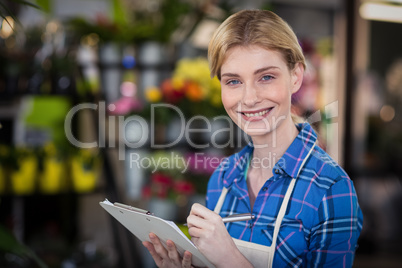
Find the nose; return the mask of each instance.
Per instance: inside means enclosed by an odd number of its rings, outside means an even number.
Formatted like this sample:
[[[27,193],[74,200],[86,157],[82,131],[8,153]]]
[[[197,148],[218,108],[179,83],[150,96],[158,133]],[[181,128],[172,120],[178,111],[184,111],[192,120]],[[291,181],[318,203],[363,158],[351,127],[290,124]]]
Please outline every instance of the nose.
[[[257,89],[251,86],[247,86],[244,88],[242,102],[245,106],[249,107],[253,107],[259,100]]]

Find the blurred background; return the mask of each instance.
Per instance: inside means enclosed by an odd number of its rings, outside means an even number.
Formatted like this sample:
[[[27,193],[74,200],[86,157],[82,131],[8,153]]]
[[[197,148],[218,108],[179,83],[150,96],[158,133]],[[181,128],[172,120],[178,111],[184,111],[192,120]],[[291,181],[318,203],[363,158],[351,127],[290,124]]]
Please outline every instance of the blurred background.
[[[98,205],[103,199],[145,208],[182,226],[193,202],[203,203],[209,176],[222,158],[242,148],[248,140],[227,118],[221,105],[219,81],[210,78],[206,57],[208,40],[219,24],[232,13],[241,9],[256,8],[272,10],[285,19],[297,34],[307,59],[308,65],[302,88],[292,99],[295,112],[313,124],[319,133],[321,146],[344,167],[354,182],[364,216],[364,222],[354,267],[401,267],[402,239],[402,163],[402,1],[368,0],[146,0],[25,0],[0,0],[0,267],[154,267],[151,259],[138,240]]]

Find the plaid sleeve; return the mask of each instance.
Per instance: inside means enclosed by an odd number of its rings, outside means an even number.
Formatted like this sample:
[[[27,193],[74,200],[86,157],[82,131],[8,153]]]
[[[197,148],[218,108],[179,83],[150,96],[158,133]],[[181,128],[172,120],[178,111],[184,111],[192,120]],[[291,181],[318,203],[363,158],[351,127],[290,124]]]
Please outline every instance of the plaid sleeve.
[[[355,190],[352,181],[347,178],[342,178],[330,187],[322,199],[316,217],[314,226],[311,230],[309,247],[307,255],[307,261],[308,267],[352,267],[358,238],[362,227],[363,216],[359,207]]]

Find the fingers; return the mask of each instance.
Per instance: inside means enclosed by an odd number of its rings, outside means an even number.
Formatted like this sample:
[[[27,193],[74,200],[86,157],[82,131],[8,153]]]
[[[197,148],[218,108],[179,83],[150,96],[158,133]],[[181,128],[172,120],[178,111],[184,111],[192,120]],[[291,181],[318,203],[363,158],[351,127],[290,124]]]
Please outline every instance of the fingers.
[[[172,262],[178,266],[179,266],[181,262],[180,257],[177,250],[175,245],[173,241],[169,240],[166,241],[168,252],[168,256],[171,262]]]
[[[185,251],[183,255],[182,266],[184,268],[188,268],[192,267],[191,264],[191,259],[192,255],[189,251]]]
[[[147,249],[154,260],[157,267],[161,267],[162,263],[162,259],[158,254],[155,249],[152,243],[147,241],[143,241],[143,244]]]
[[[198,218],[216,224],[222,221],[222,218],[216,213],[201,205],[201,204],[196,203],[192,205],[192,206],[189,217],[187,219],[188,225],[192,224],[189,221],[189,220]],[[202,221],[197,221],[199,222],[194,222],[194,224],[204,224],[204,222]]]
[[[191,209],[190,214],[187,219],[187,223],[189,228],[188,230],[190,235],[198,238],[203,237],[205,238],[209,236],[214,234],[216,228],[221,228],[220,225],[224,226],[221,217],[216,213],[199,204],[194,204]]]
[[[191,208],[190,215],[194,215],[198,216],[202,218],[206,218],[213,217],[218,214],[210,210],[204,206],[200,204],[196,203],[194,204],[193,204]]]
[[[155,262],[158,267],[182,267],[180,266],[187,267],[191,267],[191,253],[187,252],[186,258],[182,260],[179,254],[173,241],[169,240],[166,241],[166,249],[163,245],[159,239],[155,234],[151,233],[150,232],[149,237],[151,241],[144,241],[143,244],[147,249],[150,253]]]
[[[168,256],[167,252],[165,248],[162,244],[159,239],[155,234],[151,233],[150,232],[149,237],[150,239],[156,252],[160,257],[160,258],[164,259],[168,258]]]
[[[196,238],[200,238],[204,232],[204,229],[193,226],[188,229],[189,236],[190,235],[192,237],[192,241]]]
[[[187,222],[189,229],[193,227],[198,227],[196,228],[205,227],[208,223],[209,222],[205,219],[195,215],[189,215],[187,218]]]

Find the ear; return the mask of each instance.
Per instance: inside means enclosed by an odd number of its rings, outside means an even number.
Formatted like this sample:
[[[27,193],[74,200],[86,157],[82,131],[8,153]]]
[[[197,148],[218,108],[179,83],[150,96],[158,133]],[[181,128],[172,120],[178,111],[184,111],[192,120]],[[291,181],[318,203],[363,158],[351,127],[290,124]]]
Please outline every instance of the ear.
[[[302,84],[303,80],[304,72],[304,68],[302,64],[301,63],[297,63],[294,68],[291,72],[291,88],[292,94],[296,93],[300,88]]]

